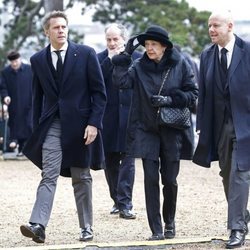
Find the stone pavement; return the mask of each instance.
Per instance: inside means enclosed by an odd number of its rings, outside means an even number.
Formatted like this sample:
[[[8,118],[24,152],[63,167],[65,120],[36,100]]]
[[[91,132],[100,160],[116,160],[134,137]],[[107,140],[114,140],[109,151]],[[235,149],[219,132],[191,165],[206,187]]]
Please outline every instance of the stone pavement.
[[[182,161],[180,174],[178,178],[179,190],[176,218],[177,235],[175,239],[156,242],[150,242],[146,239],[151,235],[147,221],[145,208],[142,165],[140,160],[136,160],[136,175],[133,196],[134,209],[137,215],[136,220],[130,221],[109,214],[112,205],[103,171],[93,171],[93,194],[94,216],[94,240],[86,244],[78,242],[78,223],[70,178],[59,177],[52,215],[46,233],[47,238],[45,244],[39,245],[20,234],[19,226],[27,222],[34,202],[36,189],[40,178],[40,170],[27,160],[18,161],[13,159],[9,159],[0,161],[0,195],[1,199],[0,214],[0,249],[7,249],[78,249],[95,250],[99,249],[106,250],[135,250],[168,249],[223,249],[228,236],[226,228],[226,204],[221,181],[218,175],[218,167],[215,163],[211,169],[201,168],[189,161]],[[248,240],[246,245],[243,249],[248,249],[250,245]]]

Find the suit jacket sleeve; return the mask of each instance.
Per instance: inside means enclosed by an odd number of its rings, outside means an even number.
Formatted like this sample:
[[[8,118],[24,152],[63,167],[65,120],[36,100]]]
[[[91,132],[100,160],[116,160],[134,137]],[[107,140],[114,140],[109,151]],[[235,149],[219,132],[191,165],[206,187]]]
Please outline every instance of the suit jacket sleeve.
[[[100,65],[96,54],[94,50],[91,50],[88,60],[88,80],[91,97],[92,103],[91,102],[92,110],[91,114],[89,118],[88,124],[96,127],[100,129],[102,128],[102,119],[104,114],[106,103],[106,93],[104,81]]]
[[[32,96],[33,114],[33,129],[34,129],[38,126],[40,117],[41,117],[42,108],[43,98],[43,93],[41,85],[39,82],[39,80],[36,74],[36,72],[33,68],[33,62],[31,58],[31,66],[33,71],[32,88]]]

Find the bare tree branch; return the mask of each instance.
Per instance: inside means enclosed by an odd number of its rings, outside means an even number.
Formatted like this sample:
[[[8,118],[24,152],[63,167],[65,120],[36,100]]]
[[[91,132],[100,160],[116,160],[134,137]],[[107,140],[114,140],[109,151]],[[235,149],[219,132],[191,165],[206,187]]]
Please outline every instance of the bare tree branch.
[[[32,23],[34,16],[38,14],[40,10],[43,6],[44,2],[44,0],[41,0],[31,12],[30,10],[30,14],[27,21],[27,27],[24,33],[23,34],[22,39],[18,42],[17,47],[20,48],[24,42],[27,38],[27,37],[31,35],[32,31]],[[23,13],[25,10],[23,7],[22,9]],[[28,2],[28,0],[25,1]],[[26,7],[27,9],[27,6]]]

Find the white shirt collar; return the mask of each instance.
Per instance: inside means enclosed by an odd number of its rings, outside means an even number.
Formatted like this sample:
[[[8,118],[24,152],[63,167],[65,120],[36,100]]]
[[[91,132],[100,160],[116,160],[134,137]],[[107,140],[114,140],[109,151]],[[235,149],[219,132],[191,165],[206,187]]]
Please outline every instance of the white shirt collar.
[[[62,47],[61,46],[60,50],[65,51],[67,50],[68,46],[68,41],[66,41]],[[57,51],[57,49],[55,49],[51,44],[50,49],[51,53],[55,51]]]
[[[56,63],[58,58],[55,52],[54,54],[54,51],[57,51],[51,44],[50,48],[52,60],[52,62],[55,68],[56,68]],[[61,52],[61,55],[63,63],[64,63],[64,58],[65,60],[66,52],[68,47],[68,43],[66,40],[66,43],[60,48]]]
[[[226,48],[228,52],[232,53],[234,47],[235,41],[235,36],[233,36],[233,37],[225,47]],[[221,50],[223,47],[222,47],[219,45],[218,44],[219,50],[220,52]]]

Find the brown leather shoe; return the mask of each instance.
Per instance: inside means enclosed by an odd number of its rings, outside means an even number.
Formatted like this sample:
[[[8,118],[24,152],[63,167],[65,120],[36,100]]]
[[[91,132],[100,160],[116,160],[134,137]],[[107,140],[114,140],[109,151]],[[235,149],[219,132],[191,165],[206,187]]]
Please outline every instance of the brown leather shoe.
[[[45,229],[39,224],[29,224],[27,225],[21,225],[20,228],[21,233],[26,237],[31,238],[32,238],[33,241],[37,243],[44,243],[45,241]]]

